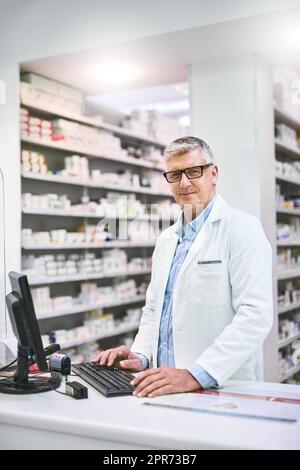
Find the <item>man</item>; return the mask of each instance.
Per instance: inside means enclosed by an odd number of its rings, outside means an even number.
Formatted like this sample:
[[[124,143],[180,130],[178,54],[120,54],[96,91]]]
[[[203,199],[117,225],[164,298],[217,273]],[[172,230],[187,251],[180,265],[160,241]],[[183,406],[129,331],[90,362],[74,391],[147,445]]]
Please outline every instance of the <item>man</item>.
[[[124,346],[101,352],[96,359],[101,365],[117,366],[141,372],[132,383],[135,387],[134,395],[153,397],[165,394],[191,391],[223,385],[227,379],[254,380],[259,378],[262,344],[271,329],[273,316],[272,293],[272,260],[271,249],[258,219],[228,205],[216,192],[218,171],[211,149],[203,140],[193,137],[178,138],[166,147],[164,152],[167,170],[164,174],[176,201],[182,208],[182,213],[177,222],[166,230],[158,237],[153,255],[152,274],[146,297],[138,333],[130,350]]]

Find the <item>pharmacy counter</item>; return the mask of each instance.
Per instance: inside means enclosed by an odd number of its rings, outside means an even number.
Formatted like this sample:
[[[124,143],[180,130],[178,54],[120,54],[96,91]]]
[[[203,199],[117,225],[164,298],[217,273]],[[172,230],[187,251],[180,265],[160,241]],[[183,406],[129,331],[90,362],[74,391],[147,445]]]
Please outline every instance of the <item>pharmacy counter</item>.
[[[53,391],[34,395],[8,395],[0,394],[0,449],[152,449],[300,449],[300,404],[295,406],[295,417],[299,418],[296,422],[284,422],[252,417],[241,417],[153,406],[145,406],[145,402],[154,403],[155,399],[147,399],[131,397],[106,398],[89,386],[89,398],[84,400],[76,400]],[[293,398],[300,398],[300,387],[295,385],[287,385],[258,382],[254,383],[228,382],[227,386],[243,385],[252,387],[254,393],[266,393],[284,394]],[[197,399],[201,399],[201,394],[193,394]]]

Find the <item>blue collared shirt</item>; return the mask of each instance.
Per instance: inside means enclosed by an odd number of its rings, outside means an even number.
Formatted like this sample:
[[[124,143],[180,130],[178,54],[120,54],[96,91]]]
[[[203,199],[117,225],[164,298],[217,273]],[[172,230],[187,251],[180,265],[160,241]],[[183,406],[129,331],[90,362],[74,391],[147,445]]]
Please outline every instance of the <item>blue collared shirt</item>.
[[[178,237],[178,242],[170,270],[165,293],[160,325],[158,347],[157,362],[157,366],[176,367],[174,355],[173,336],[173,293],[175,285],[180,268],[184,261],[197,235],[208,217],[214,203],[215,196],[202,212],[190,223],[184,225],[183,216],[183,212],[176,225],[175,233]],[[194,363],[188,369],[195,379],[200,383],[203,388],[210,388],[218,385],[215,379],[202,368],[198,364]],[[140,353],[139,356],[142,361],[144,368],[148,368],[148,359]]]

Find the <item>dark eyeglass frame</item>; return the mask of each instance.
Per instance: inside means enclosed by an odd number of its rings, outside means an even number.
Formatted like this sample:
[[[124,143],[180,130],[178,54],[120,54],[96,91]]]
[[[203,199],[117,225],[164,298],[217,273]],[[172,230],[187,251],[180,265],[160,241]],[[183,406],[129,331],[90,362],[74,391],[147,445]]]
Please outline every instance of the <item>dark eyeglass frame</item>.
[[[194,179],[196,179],[202,177],[204,169],[209,167],[210,166],[214,165],[213,163],[209,163],[207,164],[196,166],[190,167],[180,170],[175,170],[167,172],[164,172],[163,175],[167,181],[167,182],[171,184],[174,183],[181,181],[183,172],[189,180]],[[189,177],[186,172],[188,170],[194,169],[198,169],[200,168],[201,169],[201,173],[199,176],[193,177]],[[169,181],[167,176],[173,173],[178,173],[176,172],[180,172],[180,177],[178,180],[174,181]]]

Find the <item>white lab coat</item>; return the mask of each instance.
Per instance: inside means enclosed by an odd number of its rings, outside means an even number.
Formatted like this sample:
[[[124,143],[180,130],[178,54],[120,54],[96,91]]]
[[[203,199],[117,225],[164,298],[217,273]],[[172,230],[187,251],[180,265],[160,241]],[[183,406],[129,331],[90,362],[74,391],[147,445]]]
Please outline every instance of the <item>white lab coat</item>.
[[[194,363],[200,364],[221,386],[227,379],[256,380],[261,379],[262,363],[262,345],[272,326],[273,318],[272,273],[272,255],[270,245],[266,238],[260,222],[257,218],[230,206],[217,194],[212,210],[191,247],[179,271],[173,294],[173,336],[175,363],[177,368],[187,368]],[[166,230],[158,237],[153,255],[153,260],[151,280],[148,287],[139,329],[131,350],[145,355],[153,367],[157,367],[157,354],[160,322],[166,285],[172,261],[178,241],[174,224]],[[222,263],[203,263],[203,261],[218,261]]]

